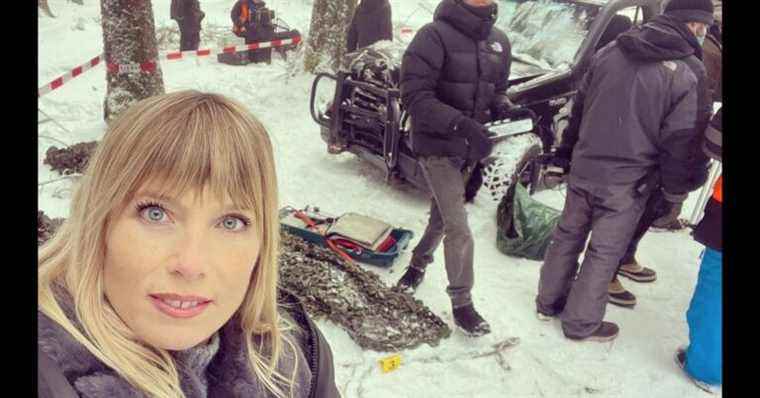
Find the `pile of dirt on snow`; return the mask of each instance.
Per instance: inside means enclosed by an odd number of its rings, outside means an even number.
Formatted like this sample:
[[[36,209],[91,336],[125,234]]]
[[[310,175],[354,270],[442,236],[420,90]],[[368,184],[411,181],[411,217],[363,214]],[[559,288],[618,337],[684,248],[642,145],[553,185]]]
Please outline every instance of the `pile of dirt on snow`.
[[[56,218],[52,219],[46,215],[45,215],[43,211],[38,211],[38,247],[44,243],[52,237],[56,229],[63,223],[64,219],[62,218]]]
[[[43,163],[51,166],[52,170],[57,171],[62,175],[81,174],[83,173],[89,159],[97,145],[97,141],[79,143],[66,147],[60,149],[55,146],[50,147],[46,152],[46,156]]]

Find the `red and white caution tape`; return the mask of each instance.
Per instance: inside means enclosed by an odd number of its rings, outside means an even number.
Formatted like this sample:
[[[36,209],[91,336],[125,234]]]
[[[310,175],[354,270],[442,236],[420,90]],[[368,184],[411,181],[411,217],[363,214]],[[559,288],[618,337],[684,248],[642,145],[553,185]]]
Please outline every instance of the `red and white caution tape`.
[[[66,74],[39,88],[38,91],[38,98],[58,88],[68,81],[78,76],[102,62],[105,56],[101,54],[86,63],[76,67]]]
[[[280,47],[288,45],[295,45],[301,42],[301,36],[296,36],[289,39],[281,39],[265,42],[260,42],[243,45],[226,47],[219,49],[205,49],[180,52],[181,51],[170,52],[159,55],[158,60],[165,60],[170,61],[189,58],[202,57],[226,53],[235,53],[244,51],[268,48]],[[70,80],[97,65],[104,60],[104,55],[102,54],[88,62],[73,69],[68,73],[39,88],[38,91],[38,98],[58,88]],[[109,71],[121,74],[126,73],[153,72],[156,68],[156,61],[149,61],[142,63],[122,64],[108,63],[107,67]]]
[[[206,49],[191,51],[186,51],[182,52],[178,51],[166,53],[159,56],[159,60],[175,60],[187,58],[201,57],[226,53],[233,53],[251,50],[279,47],[293,44],[294,45],[301,42],[301,36],[296,36],[290,39],[282,39],[265,42],[254,43],[243,45],[226,47],[217,50],[213,49]]]

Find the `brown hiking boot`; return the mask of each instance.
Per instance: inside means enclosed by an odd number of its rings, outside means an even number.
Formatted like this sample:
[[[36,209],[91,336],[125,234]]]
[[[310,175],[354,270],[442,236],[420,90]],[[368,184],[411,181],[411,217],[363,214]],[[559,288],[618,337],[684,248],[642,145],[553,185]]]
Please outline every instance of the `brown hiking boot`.
[[[613,280],[608,286],[609,303],[619,306],[627,308],[633,308],[636,304],[636,297],[632,293],[628,291],[624,288],[619,280],[616,276]]]
[[[644,283],[652,282],[656,280],[656,272],[649,268],[645,267],[638,263],[635,257],[632,262],[621,265],[619,271],[618,269],[618,274],[626,277],[632,280],[637,282]]]
[[[603,321],[597,330],[590,335],[586,337],[576,337],[565,334],[565,336],[569,339],[577,341],[588,341],[605,342],[614,340],[617,336],[619,332],[619,327],[615,323]]]

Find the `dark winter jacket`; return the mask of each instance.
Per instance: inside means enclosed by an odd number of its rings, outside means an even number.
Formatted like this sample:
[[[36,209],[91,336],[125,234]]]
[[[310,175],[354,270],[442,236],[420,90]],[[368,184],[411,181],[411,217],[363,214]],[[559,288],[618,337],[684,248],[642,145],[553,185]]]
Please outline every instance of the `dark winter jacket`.
[[[629,30],[633,25],[632,20],[628,16],[617,14],[613,16],[598,42],[596,46],[597,51],[616,39],[621,34]]]
[[[715,190],[720,192],[710,198],[705,208],[704,215],[702,219],[695,228],[694,233],[695,240],[710,248],[718,251],[722,251],[722,178],[716,184]],[[710,126],[707,131],[707,135],[705,145],[705,151],[709,156],[718,161],[722,161],[722,109],[720,109],[713,118]]]
[[[238,0],[233,7],[231,11],[231,18],[233,25],[233,31],[236,35],[246,38],[246,43],[267,40],[271,39],[272,23],[268,13],[262,11],[267,10],[265,2],[258,0]]]
[[[38,369],[38,396],[45,398],[93,397],[104,398],[135,398],[145,396],[99,360],[55,322],[38,311],[38,353],[40,357]],[[218,350],[204,363],[205,377],[186,369],[194,367],[190,363],[197,362],[197,354],[184,352],[172,353],[178,364],[181,386],[187,398],[216,397],[270,397],[249,367],[243,343],[243,334],[239,327],[239,319],[236,315],[225,325],[212,340],[217,340]],[[332,398],[339,397],[334,378],[334,370],[331,350],[321,333],[305,313],[298,300],[286,293],[280,301],[287,313],[304,332],[292,332],[298,347],[299,364],[296,376],[297,385],[294,390],[296,397],[319,397]],[[288,377],[293,373],[293,353],[285,346],[279,370]],[[74,319],[71,297],[59,294],[61,304],[70,319]]]
[[[708,85],[711,95],[712,101],[718,102],[722,102],[722,45],[718,39],[711,34],[708,34],[703,45],[704,63],[708,80]]]
[[[200,31],[201,22],[205,15],[201,10],[200,5],[198,0],[172,0],[170,7],[170,17],[178,22],[178,23],[183,30]]]
[[[453,127],[461,116],[471,117],[482,123],[491,121],[492,110],[507,101],[506,93],[511,63],[511,46],[505,34],[493,25],[496,21],[495,4],[491,15],[483,18],[466,9],[459,0],[443,0],[436,9],[433,22],[421,27],[404,53],[401,69],[401,92],[403,104],[411,115],[412,128],[411,139],[412,149],[418,156],[452,156],[465,157],[467,152],[466,139],[452,134]]]
[[[393,35],[391,6],[388,0],[363,0],[356,9],[348,29],[347,40],[347,51],[352,52],[375,43],[382,40],[393,40]]]
[[[572,163],[570,173],[601,185],[635,185],[643,181],[656,181],[670,194],[683,194],[696,189],[704,183],[707,175],[707,158],[701,151],[702,138],[711,113],[704,66],[700,60],[702,50],[695,37],[684,24],[663,14],[641,27],[636,27],[618,37],[616,42],[599,51],[594,57],[575,98],[569,124],[563,136],[557,155],[568,158],[572,152]]]

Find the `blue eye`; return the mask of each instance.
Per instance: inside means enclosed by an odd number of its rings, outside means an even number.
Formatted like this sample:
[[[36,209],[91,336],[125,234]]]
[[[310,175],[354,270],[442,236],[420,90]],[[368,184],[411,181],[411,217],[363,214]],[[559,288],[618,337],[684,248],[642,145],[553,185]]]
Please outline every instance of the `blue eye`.
[[[157,205],[147,205],[140,209],[140,216],[144,219],[151,222],[157,223],[166,222],[167,215],[164,209]]]
[[[249,223],[245,220],[239,217],[235,216],[227,216],[221,221],[221,225],[224,229],[235,232],[243,230]]]

